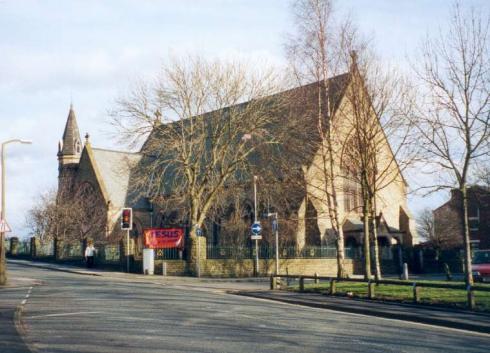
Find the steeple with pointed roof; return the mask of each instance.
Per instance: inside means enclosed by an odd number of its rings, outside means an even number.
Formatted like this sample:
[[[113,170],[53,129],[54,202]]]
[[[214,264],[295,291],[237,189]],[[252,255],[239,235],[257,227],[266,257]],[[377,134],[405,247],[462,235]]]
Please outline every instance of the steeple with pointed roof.
[[[59,167],[65,166],[71,164],[78,164],[81,155],[82,149],[81,139],[78,127],[74,110],[72,104],[70,104],[70,108],[65,127],[62,139],[59,143],[58,148],[58,154]]]

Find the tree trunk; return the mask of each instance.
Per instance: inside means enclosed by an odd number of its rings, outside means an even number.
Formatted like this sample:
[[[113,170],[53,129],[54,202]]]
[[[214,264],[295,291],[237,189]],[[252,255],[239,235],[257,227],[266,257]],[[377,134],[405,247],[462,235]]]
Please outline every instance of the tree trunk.
[[[336,245],[337,249],[337,277],[340,278],[345,278],[347,274],[346,274],[344,266],[345,254],[344,248],[344,244],[343,229],[339,226]]]
[[[466,285],[472,285],[474,284],[471,265],[472,261],[471,260],[470,237],[469,225],[468,212],[468,206],[467,189],[464,183],[460,188],[462,196],[463,220],[463,241],[465,253],[465,279]]]
[[[368,201],[365,197],[363,208],[363,213],[364,245],[364,279],[369,280],[371,277],[371,270],[370,251],[370,247],[369,224],[369,212]]]
[[[373,207],[372,216],[373,221],[372,232],[372,237],[374,249],[375,273],[375,277],[376,281],[380,280],[382,277],[381,271],[380,260],[378,240],[378,236],[377,231],[378,223],[376,217],[376,213]]]

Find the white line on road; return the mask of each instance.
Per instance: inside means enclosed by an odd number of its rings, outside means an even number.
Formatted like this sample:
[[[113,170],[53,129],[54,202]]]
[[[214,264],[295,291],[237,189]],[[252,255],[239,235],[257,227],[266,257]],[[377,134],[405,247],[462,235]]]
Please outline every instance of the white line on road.
[[[73,315],[80,315],[97,314],[102,313],[104,312],[96,311],[94,312],[82,312],[66,313],[50,314],[31,316],[25,316],[26,319],[32,319],[48,317],[70,316]]]
[[[25,305],[27,300],[25,299],[21,301],[21,305]]]

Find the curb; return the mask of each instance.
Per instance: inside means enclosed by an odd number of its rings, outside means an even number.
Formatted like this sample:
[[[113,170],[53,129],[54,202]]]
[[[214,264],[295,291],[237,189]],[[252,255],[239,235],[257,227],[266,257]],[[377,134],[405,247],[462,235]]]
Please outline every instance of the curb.
[[[93,276],[101,276],[103,275],[98,273],[92,272],[87,272],[74,269],[63,268],[41,265],[43,264],[26,263],[14,261],[9,261],[12,263],[18,265],[24,266],[33,267],[51,270],[62,272],[71,273],[82,275]]]
[[[484,327],[467,322],[466,323],[456,322],[440,319],[415,315],[399,313],[382,312],[366,308],[365,309],[352,307],[340,307],[334,304],[313,302],[312,301],[283,298],[279,298],[268,296],[266,292],[263,295],[250,292],[238,291],[228,291],[229,294],[237,295],[291,304],[309,307],[332,310],[334,311],[365,315],[398,320],[432,325],[455,329],[471,331],[486,334],[490,334],[490,327]]]

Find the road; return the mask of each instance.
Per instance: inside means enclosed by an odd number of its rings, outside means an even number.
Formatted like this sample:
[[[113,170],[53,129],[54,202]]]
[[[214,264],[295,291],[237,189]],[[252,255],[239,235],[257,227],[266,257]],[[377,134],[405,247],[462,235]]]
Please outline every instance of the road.
[[[162,283],[147,281],[134,282],[126,276],[104,277],[87,276],[53,271],[10,264],[9,275],[14,282],[25,281],[25,285],[0,289],[0,313],[2,318],[0,352],[46,352],[52,353],[71,352],[128,352],[135,353],[158,352],[402,352],[487,352],[490,344],[490,336],[425,325],[291,305],[231,295],[210,286],[198,286],[189,281],[176,279]],[[15,330],[12,312],[22,301],[26,300]]]

